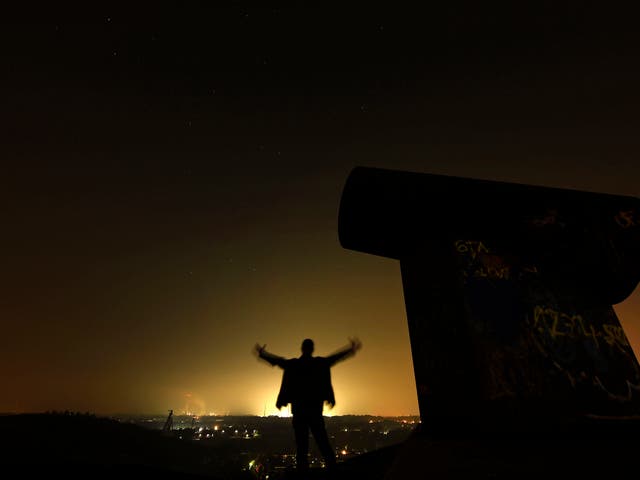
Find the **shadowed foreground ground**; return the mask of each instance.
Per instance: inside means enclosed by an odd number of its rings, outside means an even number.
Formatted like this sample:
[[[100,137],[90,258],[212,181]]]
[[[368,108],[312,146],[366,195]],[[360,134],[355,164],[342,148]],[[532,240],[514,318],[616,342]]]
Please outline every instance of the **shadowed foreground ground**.
[[[62,478],[120,478],[124,477],[173,479],[212,478],[251,478],[242,475],[240,463],[235,452],[220,448],[215,450],[190,442],[181,441],[172,436],[165,436],[159,431],[146,429],[135,425],[121,423],[115,420],[87,415],[36,414],[0,416],[0,449],[3,466],[16,467],[16,478],[39,478],[60,474]]]
[[[609,421],[601,419],[561,426],[542,425],[534,431],[525,432],[512,428],[472,435],[445,429],[439,432],[417,431],[404,443],[365,454],[342,463],[332,473],[323,469],[311,470],[307,479],[469,479],[473,478],[506,479],[574,478],[579,479],[612,478],[637,471],[637,457],[640,444],[640,419]],[[15,478],[40,478],[60,475],[65,478],[247,479],[256,477],[242,470],[242,465],[232,451],[211,448],[165,436],[161,432],[90,416],[42,415],[18,415],[0,417],[2,463],[5,468],[16,468]],[[295,472],[283,472],[280,476],[272,474],[269,479],[299,479]]]

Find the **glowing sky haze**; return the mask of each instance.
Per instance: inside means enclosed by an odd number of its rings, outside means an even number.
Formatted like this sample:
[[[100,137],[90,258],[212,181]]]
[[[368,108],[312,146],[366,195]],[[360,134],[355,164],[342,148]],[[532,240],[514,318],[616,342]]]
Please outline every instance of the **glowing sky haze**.
[[[418,413],[399,263],[342,249],[337,238],[337,214],[343,184],[352,168],[360,165],[638,196],[640,175],[639,96],[640,75],[625,20],[591,7],[516,7],[493,16],[468,1],[454,7],[437,7],[427,15],[415,12],[252,9],[241,6],[178,11],[108,10],[11,12],[3,22],[4,63],[1,127],[4,134],[0,202],[3,221],[0,317],[2,325],[0,412],[60,410],[115,412],[273,413],[281,372],[258,361],[250,352],[257,341],[281,356],[297,356],[302,338],[314,338],[318,355],[330,354],[356,335],[364,344],[357,356],[333,367],[337,414],[405,415]],[[640,292],[615,308],[636,353],[640,353]]]

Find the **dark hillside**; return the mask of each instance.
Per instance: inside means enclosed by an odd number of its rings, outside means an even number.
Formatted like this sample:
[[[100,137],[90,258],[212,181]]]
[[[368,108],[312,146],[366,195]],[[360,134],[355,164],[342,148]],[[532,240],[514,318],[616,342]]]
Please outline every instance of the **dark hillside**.
[[[51,475],[60,473],[65,478],[108,478],[133,475],[138,477],[171,478],[240,478],[241,467],[238,455],[221,448],[213,448],[185,441],[134,425],[121,423],[111,419],[79,414],[25,414],[0,417],[1,448],[4,466],[16,467],[21,478],[34,476],[44,473]]]

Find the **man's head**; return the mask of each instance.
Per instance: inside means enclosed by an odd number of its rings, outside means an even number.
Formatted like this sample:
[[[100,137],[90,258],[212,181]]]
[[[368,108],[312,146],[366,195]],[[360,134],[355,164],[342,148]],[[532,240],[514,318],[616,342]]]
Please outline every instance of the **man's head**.
[[[312,354],[314,350],[314,344],[313,340],[309,339],[305,339],[302,343],[301,349],[303,355],[312,355]]]

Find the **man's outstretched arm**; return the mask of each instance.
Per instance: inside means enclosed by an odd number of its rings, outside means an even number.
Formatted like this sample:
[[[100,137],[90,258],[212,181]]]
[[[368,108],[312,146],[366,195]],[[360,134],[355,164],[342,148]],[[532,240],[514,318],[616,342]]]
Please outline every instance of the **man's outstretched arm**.
[[[356,338],[352,338],[354,339],[349,339],[350,341],[349,345],[341,349],[335,353],[327,357],[326,357],[329,364],[331,366],[338,362],[347,358],[354,355],[362,346],[361,342]]]
[[[270,353],[265,350],[266,344],[262,345],[256,344],[254,348],[255,352],[257,353],[258,357],[268,362],[273,366],[277,365],[283,369],[286,361],[286,359],[284,358]]]

